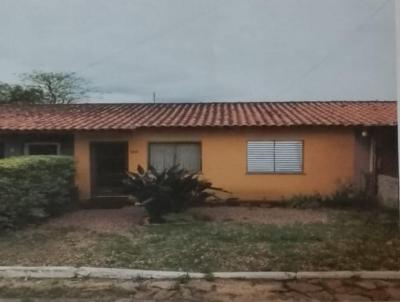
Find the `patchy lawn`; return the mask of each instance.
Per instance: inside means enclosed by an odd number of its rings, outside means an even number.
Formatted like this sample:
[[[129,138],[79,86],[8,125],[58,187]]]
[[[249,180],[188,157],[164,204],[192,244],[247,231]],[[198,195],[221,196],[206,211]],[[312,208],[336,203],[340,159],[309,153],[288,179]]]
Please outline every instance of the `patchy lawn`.
[[[266,271],[287,270],[291,271],[306,270],[400,270],[400,240],[395,213],[386,212],[315,210],[299,210],[254,208],[249,210],[241,208],[210,209],[170,216],[171,222],[166,224],[141,226],[135,213],[118,216],[116,210],[95,212],[82,212],[72,213],[43,225],[0,235],[0,265],[61,265],[123,267],[150,269],[165,269],[191,271]],[[223,212],[230,217],[220,220],[209,212]],[[258,212],[253,222],[248,214],[252,211]],[[131,216],[134,223],[126,223]],[[260,220],[263,214],[266,221]]]

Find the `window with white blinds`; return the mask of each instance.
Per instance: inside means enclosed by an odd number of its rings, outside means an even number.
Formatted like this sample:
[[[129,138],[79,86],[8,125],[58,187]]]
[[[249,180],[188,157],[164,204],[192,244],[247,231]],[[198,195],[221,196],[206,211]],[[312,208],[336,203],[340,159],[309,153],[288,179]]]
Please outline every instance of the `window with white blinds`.
[[[247,166],[248,172],[257,173],[301,173],[303,170],[303,141],[249,141],[247,145]]]

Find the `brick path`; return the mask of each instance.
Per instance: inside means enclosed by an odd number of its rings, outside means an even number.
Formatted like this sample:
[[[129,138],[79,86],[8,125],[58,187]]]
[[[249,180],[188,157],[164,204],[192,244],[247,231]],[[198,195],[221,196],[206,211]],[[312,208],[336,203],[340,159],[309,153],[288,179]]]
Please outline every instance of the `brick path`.
[[[88,299],[98,301],[182,301],[244,301],[248,302],[257,301],[338,301],[342,302],[349,301],[400,301],[400,280],[391,281],[379,280],[316,280],[286,281],[261,281],[217,280],[212,281],[198,280],[164,281],[116,281],[87,279],[65,280],[29,280],[1,279],[0,284],[0,298],[41,298],[36,301],[56,301],[55,297],[59,301],[82,301]]]

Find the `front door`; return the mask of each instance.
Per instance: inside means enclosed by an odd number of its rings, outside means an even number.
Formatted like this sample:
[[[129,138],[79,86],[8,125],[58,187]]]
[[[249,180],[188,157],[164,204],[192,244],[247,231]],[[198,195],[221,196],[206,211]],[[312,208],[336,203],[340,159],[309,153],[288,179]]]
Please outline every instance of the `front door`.
[[[123,179],[125,178],[128,167],[128,142],[93,142],[91,145],[91,173],[92,197],[111,196],[119,196],[123,195]]]
[[[5,144],[2,142],[0,142],[0,159],[3,159],[5,156]]]

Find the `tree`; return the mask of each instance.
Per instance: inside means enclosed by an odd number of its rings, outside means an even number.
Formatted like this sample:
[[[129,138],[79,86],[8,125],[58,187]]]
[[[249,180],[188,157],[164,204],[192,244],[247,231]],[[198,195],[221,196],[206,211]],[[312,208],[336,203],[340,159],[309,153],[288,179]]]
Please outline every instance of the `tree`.
[[[86,96],[87,91],[88,92],[86,80],[78,76],[73,72],[63,73],[65,72],[52,72],[32,71],[34,72],[22,74],[21,78],[26,87],[41,90],[43,94],[43,103],[52,104],[68,104],[73,103]]]
[[[0,103],[15,104],[31,104],[42,103],[43,99],[43,92],[41,89],[24,87],[20,85],[12,85],[4,83],[0,83]]]

